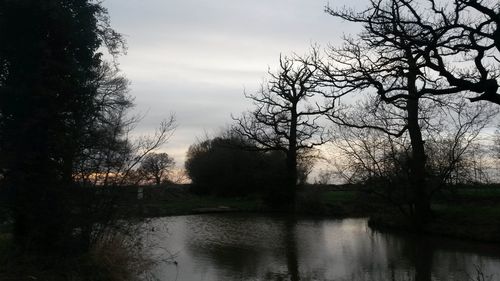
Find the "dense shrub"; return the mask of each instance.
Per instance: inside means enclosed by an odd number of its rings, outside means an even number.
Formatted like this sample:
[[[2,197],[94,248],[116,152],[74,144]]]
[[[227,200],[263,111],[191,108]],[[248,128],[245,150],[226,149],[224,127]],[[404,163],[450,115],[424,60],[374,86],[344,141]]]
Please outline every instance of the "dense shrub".
[[[268,152],[258,151],[255,146],[240,138],[234,137],[216,137],[218,138],[204,140],[194,144],[189,148],[185,165],[187,172],[193,183],[195,189],[198,193],[222,196],[247,195],[262,192],[267,192],[277,188],[283,182],[285,172],[284,161],[284,155],[279,152]]]

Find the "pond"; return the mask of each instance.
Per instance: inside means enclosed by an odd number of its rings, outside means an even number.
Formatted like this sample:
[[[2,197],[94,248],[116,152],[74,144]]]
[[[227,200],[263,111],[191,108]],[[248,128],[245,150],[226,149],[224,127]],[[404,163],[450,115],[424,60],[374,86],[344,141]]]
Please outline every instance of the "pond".
[[[375,231],[368,227],[367,219],[360,218],[350,219],[288,219],[284,217],[249,214],[207,214],[199,215],[159,218],[152,221],[156,243],[155,252],[166,249],[175,255],[175,263],[161,263],[154,270],[154,275],[160,280],[196,281],[229,280],[365,280],[500,280],[500,246],[493,244],[483,244],[440,238],[420,237]]]

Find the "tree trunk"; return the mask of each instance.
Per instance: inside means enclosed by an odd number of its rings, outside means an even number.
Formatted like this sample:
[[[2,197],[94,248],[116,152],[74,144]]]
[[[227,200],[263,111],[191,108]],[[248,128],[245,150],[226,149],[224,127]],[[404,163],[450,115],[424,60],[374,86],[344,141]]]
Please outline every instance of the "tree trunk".
[[[289,206],[291,211],[294,211],[296,206],[296,188],[298,175],[297,174],[297,118],[298,120],[296,105],[295,103],[292,107],[291,118],[290,122],[289,143],[288,149],[286,157],[287,181],[287,188],[289,188]]]
[[[409,70],[408,79],[408,86],[410,98],[407,101],[407,122],[412,150],[410,162],[410,184],[413,195],[413,203],[415,208],[414,219],[415,228],[421,229],[428,220],[430,216],[430,203],[427,189],[426,172],[425,168],[426,164],[426,156],[424,147],[424,143],[419,122],[419,99],[416,88],[416,71]]]

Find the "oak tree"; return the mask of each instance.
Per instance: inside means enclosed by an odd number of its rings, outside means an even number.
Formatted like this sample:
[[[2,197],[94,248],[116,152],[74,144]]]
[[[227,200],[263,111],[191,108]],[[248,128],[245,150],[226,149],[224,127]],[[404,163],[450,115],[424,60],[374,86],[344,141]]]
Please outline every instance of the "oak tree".
[[[278,72],[269,72],[269,81],[263,84],[259,92],[244,95],[253,102],[255,108],[236,119],[237,123],[235,129],[238,134],[256,143],[261,150],[272,151],[279,151],[285,155],[287,175],[288,201],[294,205],[296,187],[298,182],[298,174],[297,170],[299,158],[314,147],[325,143],[327,139],[327,131],[321,123],[322,116],[333,108],[332,103],[325,103],[320,97],[321,83],[315,78],[319,68],[313,64],[313,57],[299,58],[280,57]]]

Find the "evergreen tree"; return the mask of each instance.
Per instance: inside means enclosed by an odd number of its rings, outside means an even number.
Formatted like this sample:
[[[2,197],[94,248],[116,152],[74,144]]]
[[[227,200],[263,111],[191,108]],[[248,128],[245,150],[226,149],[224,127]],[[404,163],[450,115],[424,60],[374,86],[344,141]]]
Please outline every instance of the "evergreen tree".
[[[0,167],[4,175],[4,185],[9,191],[9,206],[14,218],[14,236],[19,245],[25,249],[56,250],[64,249],[73,230],[70,224],[70,209],[67,198],[72,189],[73,164],[89,124],[98,110],[94,101],[97,94],[98,69],[102,62],[98,48],[105,44],[115,52],[120,42],[119,35],[110,29],[106,12],[100,4],[87,0],[0,0],[0,76]]]

